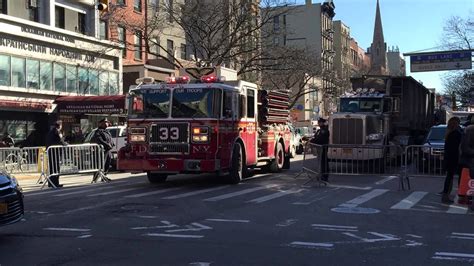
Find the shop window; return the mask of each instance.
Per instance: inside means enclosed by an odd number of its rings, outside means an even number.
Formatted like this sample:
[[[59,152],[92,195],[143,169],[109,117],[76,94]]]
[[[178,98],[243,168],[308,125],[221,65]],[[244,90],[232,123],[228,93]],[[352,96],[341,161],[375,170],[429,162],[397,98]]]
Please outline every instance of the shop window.
[[[65,10],[63,7],[57,6],[55,8],[55,26],[58,28],[65,29]]]
[[[76,67],[71,65],[67,65],[66,68],[66,82],[67,92],[77,93],[77,69]]]
[[[99,95],[99,74],[97,70],[90,70],[89,73],[89,84],[90,94],[97,95]]]
[[[27,79],[27,88],[30,89],[39,89],[39,61],[37,60],[33,60],[27,59],[26,62],[26,67],[27,73],[26,71]]]
[[[10,74],[11,72],[10,57],[5,55],[0,55],[0,86],[10,86]]]
[[[109,81],[108,72],[103,71],[103,72],[100,73],[99,78],[99,95],[107,95],[109,94],[109,90],[108,85],[109,87]]]
[[[89,76],[88,69],[83,68],[79,68],[78,71],[79,89],[79,94],[89,94]]]
[[[25,68],[25,60],[24,58],[20,58],[12,57],[11,60],[11,67],[12,71],[11,84],[12,87],[19,87],[24,88],[26,87]]]
[[[118,85],[118,73],[110,72],[109,75],[109,89],[110,95],[117,95],[119,94]]]
[[[52,90],[52,63],[50,62],[41,61],[40,64],[40,90]]]
[[[57,91],[65,92],[66,90],[66,75],[65,66],[60,64],[54,63],[54,90]]]

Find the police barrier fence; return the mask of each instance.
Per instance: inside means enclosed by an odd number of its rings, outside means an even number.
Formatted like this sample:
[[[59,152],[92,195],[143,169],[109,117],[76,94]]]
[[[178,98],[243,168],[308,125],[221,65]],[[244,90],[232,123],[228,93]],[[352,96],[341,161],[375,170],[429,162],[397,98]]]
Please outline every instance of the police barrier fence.
[[[406,177],[404,164],[405,158],[404,150],[401,146],[395,145],[336,145],[332,144],[326,145],[319,145],[308,143],[305,148],[305,152],[303,164],[303,171],[310,174],[319,181],[323,176],[332,175],[382,175],[380,174],[395,176],[399,178],[401,188],[404,189],[405,183],[409,183]]]
[[[443,176],[447,173],[445,172],[444,159],[444,146],[426,145],[410,145],[405,148],[405,155],[406,175],[410,177],[419,176]]]
[[[22,148],[11,147],[7,148],[0,148],[0,169],[1,169],[11,174],[26,173],[41,173],[43,164],[42,161],[45,147],[26,147]]]
[[[105,181],[107,180],[104,175],[104,168],[105,158],[103,148],[97,144],[79,144],[81,145],[51,146],[46,149],[46,159],[44,164],[44,168],[47,169],[46,174],[46,181],[50,181],[51,176],[62,175],[60,176],[67,175],[89,173],[95,173],[92,182],[100,181]],[[43,187],[48,183],[44,182]]]

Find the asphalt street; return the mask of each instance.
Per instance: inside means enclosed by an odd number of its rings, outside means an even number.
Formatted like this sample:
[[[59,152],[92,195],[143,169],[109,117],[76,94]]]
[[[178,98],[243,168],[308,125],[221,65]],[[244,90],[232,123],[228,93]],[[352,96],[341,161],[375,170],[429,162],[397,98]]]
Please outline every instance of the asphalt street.
[[[110,183],[90,184],[91,176],[71,176],[60,179],[66,185],[60,189],[41,189],[35,180],[19,180],[25,191],[25,216],[22,222],[0,228],[0,265],[191,265],[474,265],[474,213],[465,206],[441,204],[439,193],[443,183],[443,177],[413,177],[411,190],[400,191],[398,176],[330,176],[330,186],[321,186],[315,182],[307,182],[309,177],[301,173],[301,156],[292,162],[292,169],[276,174],[257,173],[238,185],[228,185],[221,178],[210,175],[191,175],[170,177],[166,183],[157,185],[149,184],[144,174],[114,173]]]

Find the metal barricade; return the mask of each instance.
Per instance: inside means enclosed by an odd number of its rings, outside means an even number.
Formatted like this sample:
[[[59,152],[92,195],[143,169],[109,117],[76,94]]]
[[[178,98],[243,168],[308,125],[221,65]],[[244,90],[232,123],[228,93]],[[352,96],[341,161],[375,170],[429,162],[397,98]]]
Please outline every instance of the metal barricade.
[[[404,161],[405,157],[403,147],[396,145],[337,145],[333,144],[327,145],[318,145],[309,143],[306,147],[303,164],[303,171],[313,174],[319,181],[322,176],[329,175],[387,175],[398,176],[400,183],[400,188],[404,189],[406,181],[410,186],[405,174],[405,168]]]
[[[321,166],[322,161],[323,163],[323,152],[324,148],[323,146],[307,142],[304,147],[303,162],[302,170],[295,178],[303,174],[308,175],[309,179],[304,185],[309,183],[315,181],[320,185],[327,185],[327,182],[321,179],[323,172]]]
[[[46,159],[44,164],[44,168],[47,169],[46,174],[46,181],[51,182],[50,177],[58,175],[67,175],[89,173],[95,173],[92,182],[103,181],[108,181],[104,174],[104,170],[105,158],[103,148],[97,144],[79,144],[81,145],[51,146],[46,149]],[[44,182],[43,187],[48,183]]]
[[[422,176],[442,176],[446,175],[444,163],[444,146],[430,145],[410,145],[405,148],[405,157],[406,173],[407,177]]]
[[[11,174],[32,173],[42,173],[42,165],[41,156],[44,151],[45,147],[30,147],[18,148],[12,147],[14,148],[0,148],[0,168]]]

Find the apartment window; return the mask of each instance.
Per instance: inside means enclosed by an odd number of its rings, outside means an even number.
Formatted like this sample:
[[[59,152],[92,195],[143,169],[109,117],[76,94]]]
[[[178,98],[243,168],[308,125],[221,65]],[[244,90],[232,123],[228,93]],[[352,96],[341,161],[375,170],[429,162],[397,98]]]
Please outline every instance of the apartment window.
[[[141,12],[142,8],[141,0],[134,0],[134,10],[140,12]]]
[[[107,22],[102,20],[101,20],[99,24],[99,39],[103,40],[107,40],[108,38],[108,31]]]
[[[150,9],[156,11],[154,12],[158,12],[159,8],[159,0],[150,0],[149,3],[149,5]]]
[[[168,57],[169,61],[174,62],[174,43],[173,41],[168,39],[167,42],[167,49]]]
[[[37,60],[33,60],[27,59],[26,62],[26,75],[27,81],[26,79],[27,84],[27,88],[32,89],[39,89],[39,61]]]
[[[122,51],[122,55],[125,59],[127,50],[126,37],[126,31],[124,27],[120,26],[117,27],[118,39],[119,43],[123,44],[124,45],[124,49]]]
[[[274,37],[273,40],[273,45],[275,46],[279,46],[279,37]]]
[[[8,0],[0,0],[0,14],[7,14],[7,4]]]
[[[62,7],[56,6],[55,9],[55,25],[58,29],[59,28],[65,29],[65,9]]]
[[[26,59],[22,58],[11,57],[11,76],[12,74],[11,81],[11,86],[14,87],[19,87],[24,88],[26,87],[25,66],[25,60]]]
[[[65,66],[61,64],[54,63],[54,90],[56,91],[60,91],[65,92],[66,90],[66,75]]]
[[[117,0],[117,5],[123,6],[126,5],[126,1],[124,0]]]
[[[142,58],[142,35],[139,31],[135,33],[134,39],[135,49],[135,59],[137,59],[141,60]]]
[[[52,63],[50,62],[41,61],[40,64],[40,90],[52,90]]]
[[[79,33],[85,34],[86,28],[86,15],[82,13],[78,13],[78,29],[77,29]]]
[[[187,59],[187,57],[186,44],[181,44],[181,59]]]
[[[10,75],[11,71],[10,64],[10,57],[5,55],[0,55],[0,86],[10,86]]]
[[[31,0],[30,0],[30,4],[28,8],[29,16],[29,20],[32,21],[39,22],[39,11],[36,5],[36,2],[31,2]],[[31,3],[34,3],[32,6]],[[32,1],[37,1],[35,0],[34,0]]]
[[[286,19],[286,15],[283,15],[283,24],[285,28],[287,23]]]
[[[278,32],[280,29],[280,23],[279,16],[275,16],[274,18],[273,16],[273,28],[274,32]]]
[[[170,23],[173,22],[173,0],[165,0],[165,7],[168,11],[168,20]]]

